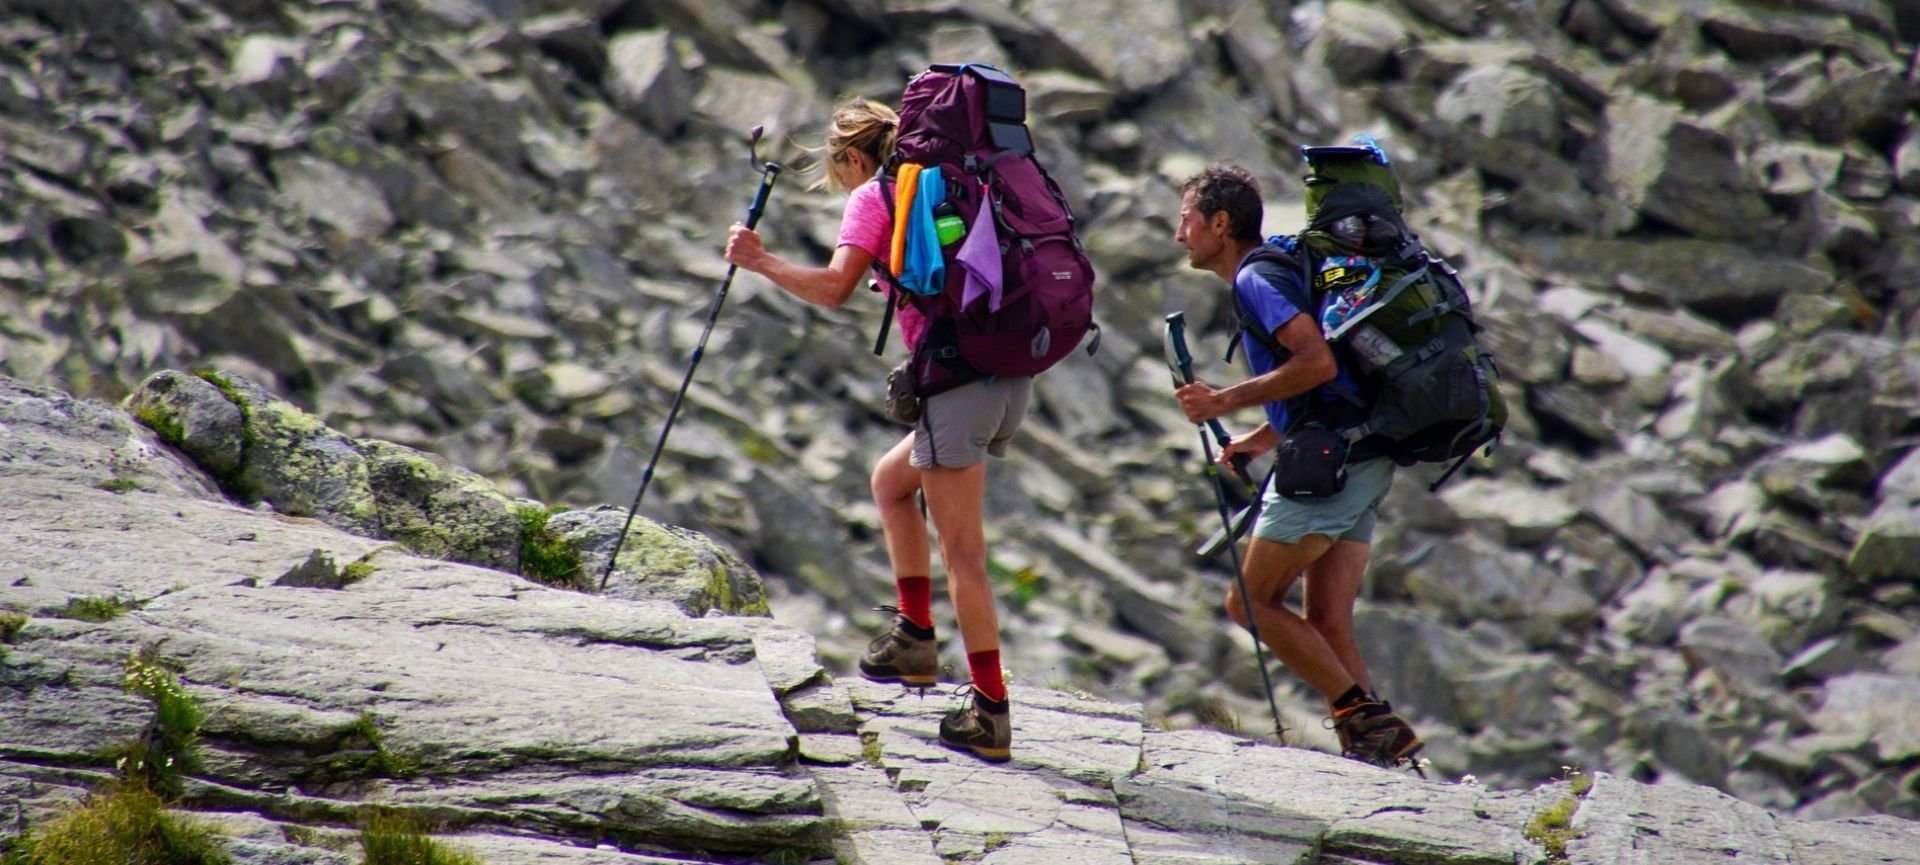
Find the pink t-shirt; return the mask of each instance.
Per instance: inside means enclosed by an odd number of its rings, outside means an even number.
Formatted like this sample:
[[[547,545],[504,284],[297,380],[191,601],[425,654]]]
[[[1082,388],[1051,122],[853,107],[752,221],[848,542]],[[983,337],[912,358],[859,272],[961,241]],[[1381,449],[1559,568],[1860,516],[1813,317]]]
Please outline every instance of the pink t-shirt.
[[[887,201],[883,185],[876,180],[869,180],[851,193],[844,211],[837,246],[853,246],[873,256],[873,266],[877,273],[884,274],[888,267],[891,251],[891,202]],[[897,307],[895,314],[903,343],[910,353],[917,348],[926,327],[925,316],[909,303]]]

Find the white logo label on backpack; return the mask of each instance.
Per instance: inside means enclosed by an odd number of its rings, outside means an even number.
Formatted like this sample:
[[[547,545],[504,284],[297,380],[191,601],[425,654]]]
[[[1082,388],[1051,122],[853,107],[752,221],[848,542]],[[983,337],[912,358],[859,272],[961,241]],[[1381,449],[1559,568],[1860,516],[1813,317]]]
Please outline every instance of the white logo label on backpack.
[[[1071,280],[1075,275],[1073,271],[1055,271],[1051,273],[1052,277],[1058,281],[1064,281]]]

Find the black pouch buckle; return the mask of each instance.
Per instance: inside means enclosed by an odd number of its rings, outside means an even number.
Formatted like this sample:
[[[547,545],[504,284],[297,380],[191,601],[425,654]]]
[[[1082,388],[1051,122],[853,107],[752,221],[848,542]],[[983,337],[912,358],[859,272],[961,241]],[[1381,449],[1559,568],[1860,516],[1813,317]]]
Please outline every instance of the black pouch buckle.
[[[1272,472],[1272,483],[1279,494],[1290,499],[1319,499],[1334,496],[1343,490],[1347,479],[1346,466],[1349,444],[1343,435],[1320,423],[1307,423],[1289,434],[1279,447]]]

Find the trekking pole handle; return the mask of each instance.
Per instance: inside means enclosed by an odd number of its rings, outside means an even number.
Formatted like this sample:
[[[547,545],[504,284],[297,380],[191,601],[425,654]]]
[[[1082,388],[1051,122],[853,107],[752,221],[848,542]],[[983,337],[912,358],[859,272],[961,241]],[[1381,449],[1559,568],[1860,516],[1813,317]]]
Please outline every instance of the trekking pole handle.
[[[782,169],[778,163],[768,161],[761,167],[762,181],[747,211],[745,227],[751,230],[755,228],[763,213],[773,185]]]
[[[1184,311],[1177,311],[1166,316],[1166,350],[1170,367],[1175,373],[1175,386],[1193,383],[1195,379],[1192,370],[1192,357],[1186,342]],[[1249,469],[1251,458],[1248,454],[1237,454],[1229,460],[1237,476],[1251,488],[1254,484]],[[1231,437],[1216,417],[1205,422],[1206,428],[1223,449],[1230,443]]]

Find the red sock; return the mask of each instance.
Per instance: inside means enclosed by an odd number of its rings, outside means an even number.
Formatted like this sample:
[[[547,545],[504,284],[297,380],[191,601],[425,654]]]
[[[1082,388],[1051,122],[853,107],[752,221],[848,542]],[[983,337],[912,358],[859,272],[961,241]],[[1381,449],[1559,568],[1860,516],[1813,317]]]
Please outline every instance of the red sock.
[[[896,577],[898,604],[902,615],[911,622],[923,628],[931,629],[933,625],[931,610],[932,583],[930,577],[924,576]]]
[[[974,692],[996,702],[1006,702],[1007,695],[1002,673],[1000,659],[1000,652],[996,649],[985,651],[968,653],[968,660]]]

